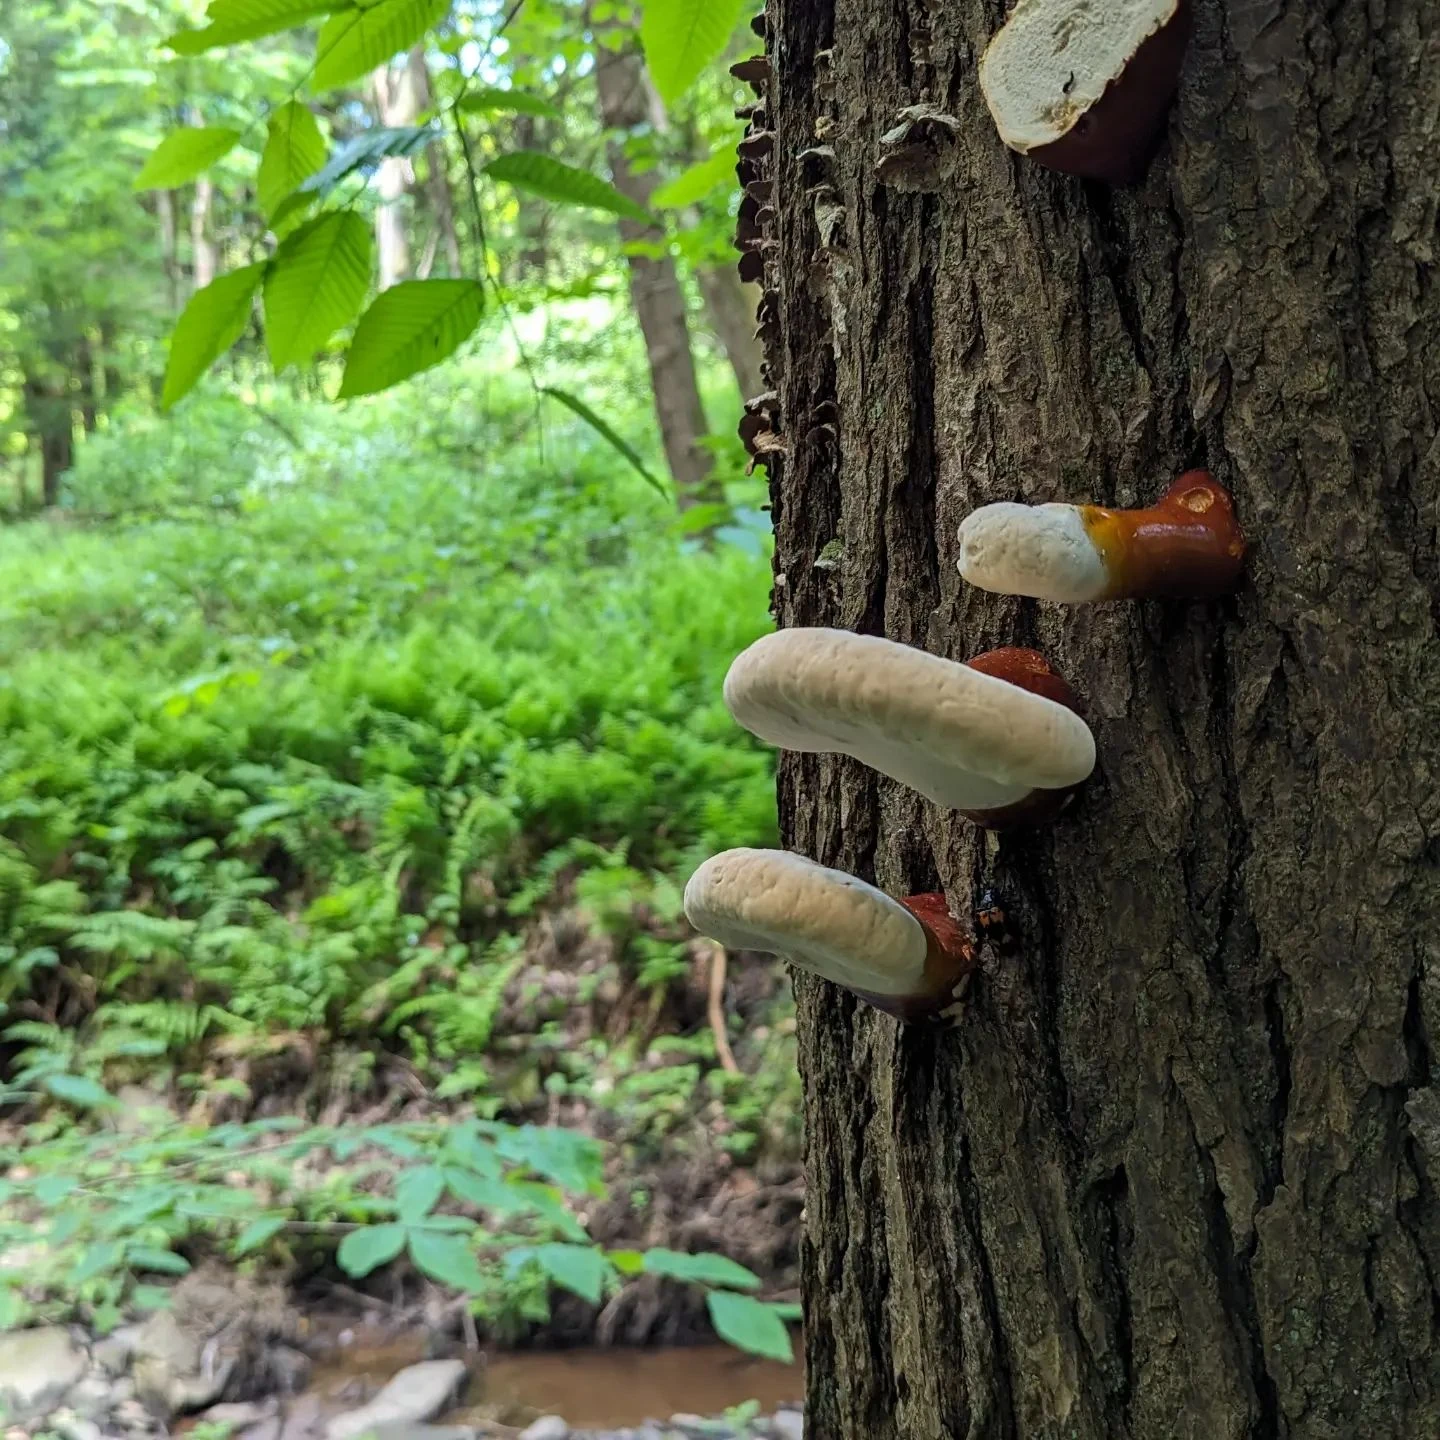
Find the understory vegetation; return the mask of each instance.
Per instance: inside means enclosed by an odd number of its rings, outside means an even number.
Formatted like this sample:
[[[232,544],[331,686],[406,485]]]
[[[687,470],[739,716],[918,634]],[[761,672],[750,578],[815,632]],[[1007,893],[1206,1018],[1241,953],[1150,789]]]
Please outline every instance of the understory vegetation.
[[[596,1304],[624,1275],[644,1272],[706,1286],[718,1332],[769,1354],[788,1350],[779,1309],[749,1299],[758,1278],[724,1258],[598,1246],[576,1215],[606,1187],[605,1139],[643,1161],[680,1154],[696,1127],[735,1159],[795,1150],[785,987],[769,983],[732,1035],[739,1072],[717,1066],[717,1036],[701,1002],[707,971],[679,907],[684,877],[705,854],[773,840],[772,758],[730,722],[719,697],[728,660],[767,628],[768,536],[751,482],[730,485],[730,525],[703,548],[615,450],[563,410],[536,426],[531,393],[501,367],[462,364],[339,414],[270,384],[207,393],[171,420],[122,410],[81,449],[63,510],[0,530],[0,1075],[0,1322],[80,1313],[102,1329],[163,1296],[154,1283],[217,1251],[242,1262],[337,1266],[357,1282],[393,1260],[463,1293],[486,1328],[504,1335],[541,1316],[552,1281]]]

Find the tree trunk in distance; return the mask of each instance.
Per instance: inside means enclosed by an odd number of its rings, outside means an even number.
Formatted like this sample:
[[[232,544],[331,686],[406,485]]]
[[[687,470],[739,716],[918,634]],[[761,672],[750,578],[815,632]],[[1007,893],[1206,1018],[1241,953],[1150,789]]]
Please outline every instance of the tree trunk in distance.
[[[764,389],[761,373],[764,352],[756,335],[756,311],[760,293],[757,286],[744,284],[734,268],[698,267],[696,272],[711,326],[721,342],[734,373],[742,399],[750,400]]]
[[[376,178],[380,202],[376,209],[375,227],[379,274],[378,287],[383,291],[409,277],[413,269],[405,202],[414,181],[414,173],[409,158],[391,155],[381,159]],[[386,127],[412,126],[421,107],[408,61],[397,75],[392,73],[388,63],[377,68],[372,74],[372,93],[378,120]]]
[[[633,254],[627,257],[632,302],[644,337],[660,429],[670,471],[675,480],[681,509],[701,499],[714,462],[700,441],[709,431],[700,394],[687,319],[685,294],[673,259],[667,252],[655,256]],[[602,126],[611,131],[626,132],[651,119],[642,61],[634,47],[619,51],[596,47],[596,75]],[[652,172],[638,173],[630,164],[621,138],[609,145],[609,161],[615,185],[630,198],[646,208],[659,180]],[[623,242],[656,241],[660,232],[622,217],[619,229]]]
[[[461,277],[464,270],[455,218],[454,199],[450,184],[444,146],[436,140],[426,147],[426,192],[451,277]],[[416,44],[407,56],[407,72],[410,86],[416,98],[416,116],[428,109],[433,105],[433,95],[424,47]]]
[[[32,431],[39,443],[42,472],[42,504],[48,508],[59,503],[61,478],[74,464],[74,420],[70,402],[63,379],[53,381],[33,376],[25,379],[26,407]]]
[[[217,254],[211,231],[214,190],[213,181],[203,173],[196,179],[191,208],[192,284],[194,290],[202,289],[214,280],[218,271]],[[191,108],[191,124],[197,127],[204,126],[203,117],[197,109]]]
[[[1119,190],[1049,172],[1003,148],[977,85],[976,64],[1004,11],[998,0],[768,0],[778,259],[766,272],[786,451],[773,467],[778,620],[882,634],[960,660],[997,645],[1038,645],[1078,689],[1098,741],[1099,767],[1070,812],[1049,828],[991,839],[846,759],[785,755],[778,790],[785,843],[904,895],[944,887],[962,917],[991,888],[1019,936],[1013,955],[987,944],[966,1017],[955,1031],[907,1030],[820,980],[796,978],[807,1135],[806,1332],[811,1440],[1377,1440],[1440,1435],[1440,1100],[1434,1050],[1440,1015],[1440,443],[1440,312],[1435,287],[1440,11],[1421,3],[1201,4],[1166,142],[1141,185]],[[956,527],[975,505],[1006,499],[1147,503],[1197,464],[1231,488],[1252,543],[1245,585],[1232,601],[1063,607],[982,594],[958,579]],[[931,105],[957,123],[916,123],[888,149],[905,107]],[[838,567],[814,567],[832,538],[844,544]]]
[[[175,193],[170,190],[155,191],[157,217],[159,224],[163,267],[165,272],[171,313],[177,313],[180,309],[180,270],[178,260],[178,227],[175,206]]]

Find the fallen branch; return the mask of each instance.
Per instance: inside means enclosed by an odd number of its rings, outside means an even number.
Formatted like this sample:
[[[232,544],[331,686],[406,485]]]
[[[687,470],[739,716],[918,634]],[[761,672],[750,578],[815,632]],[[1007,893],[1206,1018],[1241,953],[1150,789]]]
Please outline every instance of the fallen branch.
[[[729,1044],[723,1002],[723,997],[727,974],[727,953],[723,946],[717,944],[712,947],[709,981],[708,1018],[714,1036],[717,1055],[721,1066],[727,1074],[739,1074],[740,1070]]]

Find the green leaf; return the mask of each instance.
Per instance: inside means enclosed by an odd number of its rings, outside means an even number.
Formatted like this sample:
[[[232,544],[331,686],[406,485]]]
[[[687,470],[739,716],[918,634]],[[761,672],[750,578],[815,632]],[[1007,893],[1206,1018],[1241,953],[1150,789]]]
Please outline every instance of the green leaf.
[[[760,1278],[738,1263],[718,1254],[690,1254],[657,1247],[644,1255],[644,1272],[688,1282],[740,1290],[754,1290],[760,1288]]]
[[[117,1270],[124,1262],[124,1248],[119,1242],[102,1242],[90,1246],[83,1252],[69,1276],[69,1284],[77,1287],[90,1280]]]
[[[708,1293],[707,1304],[711,1320],[717,1334],[728,1343],[746,1352],[788,1364],[793,1363],[794,1356],[789,1334],[775,1307],[757,1300],[750,1296],[723,1290]]]
[[[353,320],[361,308],[370,279],[371,232],[363,218],[349,211],[325,213],[297,229],[278,248],[265,277],[264,298],[268,348],[275,370],[309,361],[339,328]]]
[[[409,1255],[418,1270],[433,1280],[468,1293],[475,1293],[486,1288],[487,1282],[474,1252],[466,1239],[461,1236],[419,1228],[409,1234]]]
[[[55,1073],[43,1077],[40,1082],[42,1088],[54,1097],[66,1103],[87,1109],[116,1107],[119,1102],[96,1081],[87,1077],[62,1073]]]
[[[148,1246],[127,1247],[126,1262],[133,1269],[178,1275],[188,1274],[191,1268],[190,1264],[185,1258],[170,1251]]]
[[[208,24],[202,29],[181,30],[162,42],[178,55],[194,55],[216,47],[259,38],[295,27],[315,17],[348,7],[348,0],[212,0],[206,17]]]
[[[260,206],[267,216],[273,215],[282,202],[325,163],[327,151],[318,123],[308,107],[297,101],[292,101],[278,108],[270,117],[266,143],[259,166],[257,188]]]
[[[406,1228],[399,1223],[388,1223],[362,1228],[349,1232],[340,1243],[337,1252],[337,1262],[345,1273],[353,1278],[362,1278],[381,1266],[393,1261],[404,1249],[408,1238]]]
[[[231,150],[241,140],[241,132],[228,127],[184,127],[165,137],[151,154],[134,182],[133,188],[137,191],[174,188],[186,183],[203,172]]]
[[[519,1214],[532,1209],[529,1201],[510,1186],[497,1179],[482,1176],[458,1167],[445,1167],[446,1183],[452,1195],[462,1202],[503,1215]]]
[[[314,191],[327,196],[338,182],[357,169],[375,167],[384,157],[411,157],[442,133],[429,125],[409,127],[376,127],[362,132],[339,146],[328,162],[302,185],[302,191]]]
[[[263,261],[220,276],[192,296],[173,331],[160,408],[169,409],[188,393],[216,360],[241,337],[250,318],[255,294],[267,268]]]
[[[737,157],[734,148],[720,151],[708,159],[690,167],[674,179],[654,192],[651,203],[662,209],[682,208],[697,203],[723,186],[729,189],[738,188]]]
[[[641,1252],[633,1250],[615,1250],[607,1252],[607,1257],[614,1268],[625,1278],[635,1278],[644,1272],[644,1257]]]
[[[536,151],[516,151],[497,157],[484,168],[489,176],[550,201],[600,210],[650,226],[656,225],[655,217],[608,182],[588,172]]]
[[[395,1185],[395,1200],[400,1220],[407,1224],[413,1224],[423,1219],[436,1205],[444,1192],[446,1182],[444,1173],[435,1166],[423,1166],[406,1171]]]
[[[613,1273],[611,1263],[599,1249],[589,1246],[552,1243],[528,1248],[523,1252],[526,1259],[533,1260],[554,1283],[597,1305],[602,1301],[605,1288]]]
[[[361,318],[351,344],[344,376],[337,398],[344,399],[380,392],[449,358],[474,331],[483,313],[483,287],[480,282],[460,279],[403,281],[380,294]]]
[[[667,500],[672,498],[668,488],[648,470],[637,451],[597,414],[575,396],[558,388],[545,386],[540,388],[540,393],[548,395],[569,409],[617,450],[645,480],[651,486]]]
[[[592,1138],[559,1127],[527,1125],[502,1130],[496,1139],[496,1150],[505,1159],[528,1168],[565,1189],[580,1192],[603,1193],[603,1154]]]
[[[232,1256],[237,1259],[260,1248],[285,1228],[287,1222],[285,1217],[261,1217],[249,1223],[238,1236],[232,1250]]]
[[[420,40],[428,29],[442,21],[450,9],[450,0],[381,0],[375,4],[333,15],[321,29],[311,81],[314,90],[334,89],[360,78]]]
[[[457,102],[457,108],[466,113],[518,113],[537,117],[558,119],[562,118],[561,111],[549,101],[523,91],[497,87],[480,87],[467,91]]]
[[[656,88],[665,103],[673,104],[685,94],[708,66],[721,58],[746,7],[744,0],[644,0],[640,34],[647,65]]]

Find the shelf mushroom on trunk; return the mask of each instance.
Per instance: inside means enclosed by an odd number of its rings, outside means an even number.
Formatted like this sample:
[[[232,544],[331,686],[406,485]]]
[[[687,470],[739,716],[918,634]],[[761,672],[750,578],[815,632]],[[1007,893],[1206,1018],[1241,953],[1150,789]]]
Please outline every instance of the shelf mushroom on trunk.
[[[897,901],[867,882],[789,852],[738,848],[708,859],[689,880],[684,895],[685,913],[696,930],[730,949],[778,954],[803,969],[852,991],[870,1004],[906,1022],[957,1020],[976,960],[973,944],[949,911],[944,894],[928,894]]]
[[[1050,168],[1116,184],[1130,183],[1141,177],[1162,136],[1165,117],[1178,84],[1191,29],[1190,0],[1020,0],[988,46],[979,66],[980,86],[1004,144]]]
[[[1069,686],[1037,651],[1018,649],[995,650],[962,665],[883,638],[824,628],[794,628],[766,636],[743,652],[731,666],[724,687],[725,703],[737,722],[764,740],[792,751],[846,754],[990,830],[1052,818],[1095,768],[1095,742]]]
[[[1032,505],[1005,502],[984,506],[970,514],[960,527],[958,569],[967,582],[987,591],[1067,603],[1142,598],[1208,599],[1234,591],[1242,571],[1247,546],[1229,494],[1207,471],[1193,470],[1179,477],[1154,507],[1124,510],[1056,503]]]

